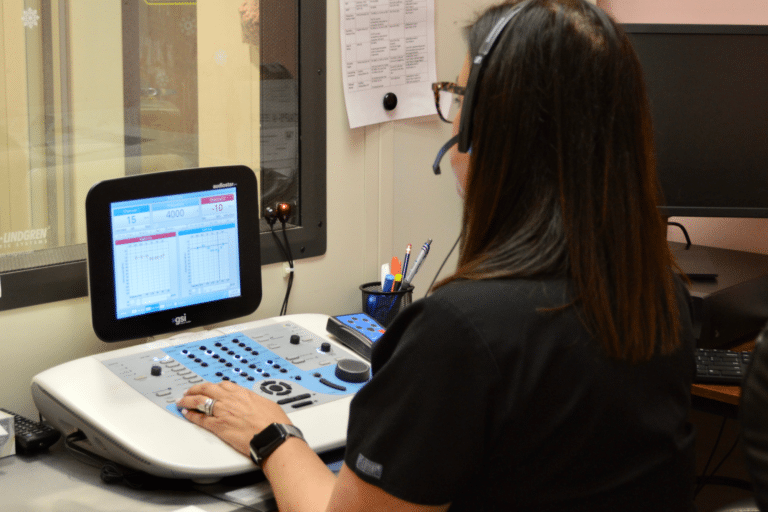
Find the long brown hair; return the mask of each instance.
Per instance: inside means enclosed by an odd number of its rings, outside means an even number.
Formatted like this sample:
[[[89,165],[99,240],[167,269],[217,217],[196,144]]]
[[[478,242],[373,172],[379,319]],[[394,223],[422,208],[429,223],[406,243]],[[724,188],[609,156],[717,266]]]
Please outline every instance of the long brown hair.
[[[472,147],[466,188],[458,270],[437,286],[459,279],[557,276],[570,278],[574,303],[587,329],[604,344],[609,357],[634,362],[650,359],[658,346],[663,354],[673,351],[679,344],[677,303],[665,222],[658,211],[661,193],[655,167],[651,120],[640,63],[627,37],[617,24],[596,7],[582,0],[529,0],[500,37],[478,86],[473,121]],[[518,2],[508,2],[485,12],[468,30],[471,47],[484,38],[498,17]]]

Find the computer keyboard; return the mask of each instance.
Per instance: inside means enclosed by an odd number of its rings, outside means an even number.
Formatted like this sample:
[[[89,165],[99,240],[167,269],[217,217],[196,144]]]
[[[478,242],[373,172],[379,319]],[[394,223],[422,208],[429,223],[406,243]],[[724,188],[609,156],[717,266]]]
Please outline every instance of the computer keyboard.
[[[741,352],[737,352],[725,349],[716,349],[696,348],[695,352],[696,358],[696,375],[694,381],[698,383],[723,384],[733,384],[740,385],[748,367],[752,354],[750,351]]]

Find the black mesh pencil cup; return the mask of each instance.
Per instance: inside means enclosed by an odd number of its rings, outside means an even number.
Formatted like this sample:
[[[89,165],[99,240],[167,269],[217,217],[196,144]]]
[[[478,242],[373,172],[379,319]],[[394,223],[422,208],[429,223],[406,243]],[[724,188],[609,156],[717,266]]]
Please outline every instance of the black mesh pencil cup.
[[[391,322],[398,313],[412,302],[412,294],[414,287],[410,284],[396,291],[388,292],[382,291],[381,282],[370,282],[360,286],[362,293],[362,311],[371,317],[384,327],[388,327]]]

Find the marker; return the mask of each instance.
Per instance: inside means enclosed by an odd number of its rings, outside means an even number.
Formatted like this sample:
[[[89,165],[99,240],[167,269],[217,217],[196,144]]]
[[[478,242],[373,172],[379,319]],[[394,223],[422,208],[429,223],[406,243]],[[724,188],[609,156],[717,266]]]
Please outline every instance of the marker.
[[[392,274],[388,274],[385,279],[384,286],[382,287],[382,291],[385,292],[391,292],[392,290],[393,285],[394,281],[394,277]]]
[[[383,289],[385,283],[386,275],[391,273],[390,265],[386,263],[382,265],[381,269],[381,273],[380,282],[382,289]]]
[[[432,239],[428,239],[428,241],[423,245],[421,250],[411,270],[410,270],[402,283],[402,286],[407,286],[413,279],[429,252],[432,241]]]
[[[401,270],[401,266],[400,262],[397,257],[393,257],[390,264],[390,271],[393,276],[402,273]]]

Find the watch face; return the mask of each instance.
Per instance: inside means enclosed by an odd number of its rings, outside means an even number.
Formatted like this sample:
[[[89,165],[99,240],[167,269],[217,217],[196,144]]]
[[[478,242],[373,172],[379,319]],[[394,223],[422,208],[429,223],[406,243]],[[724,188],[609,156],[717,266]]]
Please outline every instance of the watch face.
[[[282,443],[286,436],[284,431],[279,424],[273,423],[257,434],[253,437],[250,443],[251,458],[258,465]]]
[[[282,432],[280,428],[279,429],[279,424],[273,423],[268,426],[254,437],[251,443],[257,445],[257,449],[263,448],[278,438],[282,437]]]
[[[298,428],[292,425],[286,425],[273,423],[252,438],[250,445],[251,458],[259,467],[263,461],[289,437],[297,437],[304,440],[302,433]]]

